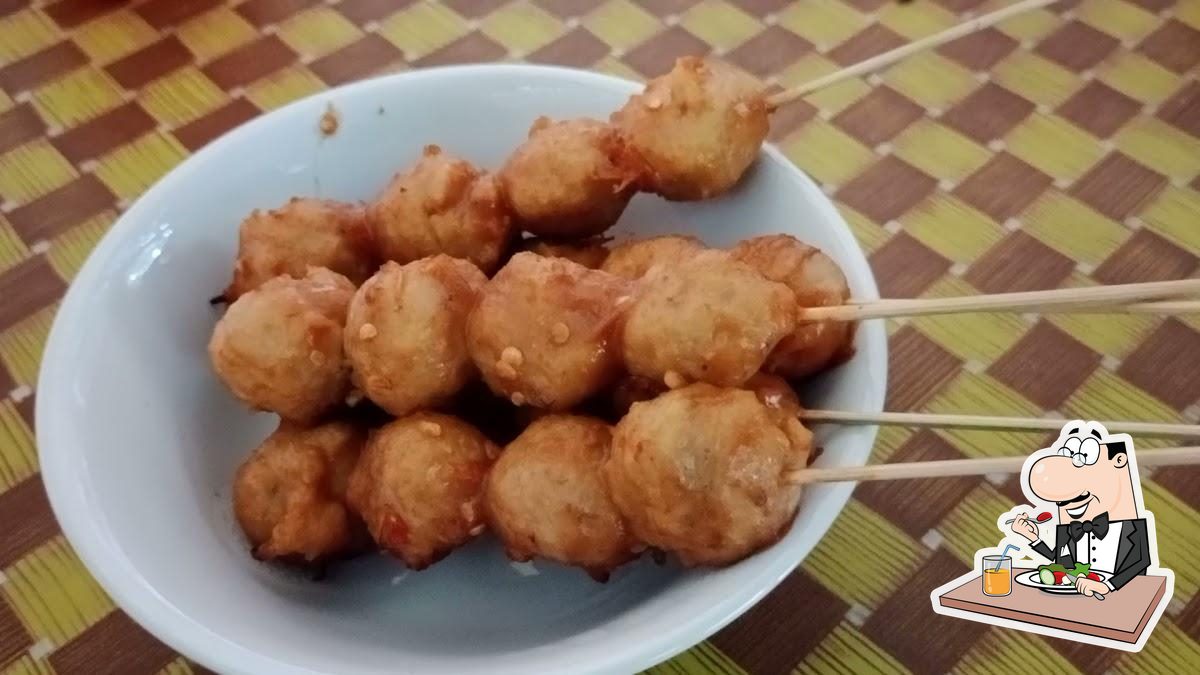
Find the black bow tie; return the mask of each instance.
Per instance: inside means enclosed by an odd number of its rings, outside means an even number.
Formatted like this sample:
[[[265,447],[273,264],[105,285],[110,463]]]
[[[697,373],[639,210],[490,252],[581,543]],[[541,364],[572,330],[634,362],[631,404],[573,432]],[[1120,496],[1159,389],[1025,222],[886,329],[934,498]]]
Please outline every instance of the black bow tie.
[[[1109,528],[1109,518],[1106,511],[1092,520],[1079,522],[1072,522],[1068,524],[1068,532],[1072,542],[1076,542],[1081,539],[1084,533],[1090,533],[1101,539],[1105,537]]]

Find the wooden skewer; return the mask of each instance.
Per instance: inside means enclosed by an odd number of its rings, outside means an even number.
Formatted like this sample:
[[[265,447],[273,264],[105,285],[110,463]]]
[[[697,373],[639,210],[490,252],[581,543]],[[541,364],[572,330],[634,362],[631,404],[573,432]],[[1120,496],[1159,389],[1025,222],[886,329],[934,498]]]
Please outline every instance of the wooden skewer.
[[[1174,315],[1196,313],[1200,313],[1200,300],[1178,300],[1176,301],[1165,301],[1102,306],[1065,307],[1055,310],[1060,313],[1116,313]]]
[[[1000,22],[1008,18],[1053,4],[1056,0],[1022,0],[1004,8],[969,20],[936,34],[912,42],[798,86],[772,95],[767,98],[768,107],[773,110],[817,90],[844,80],[877,71],[915,53],[936,47]]]
[[[870,424],[924,427],[1034,431],[1059,431],[1066,420],[1040,418],[891,412],[869,413],[847,411],[815,410],[804,410],[799,417],[806,423],[833,422],[847,424]],[[1126,433],[1142,436],[1200,437],[1200,425],[1190,424],[1118,421],[1100,421],[1104,427],[1114,433]]]
[[[856,467],[812,468],[790,472],[786,477],[787,482],[794,484],[803,484],[823,482],[870,481],[966,476],[1007,473],[1020,473],[1027,456],[985,458],[898,463]],[[1146,450],[1137,452],[1137,462],[1141,467],[1156,466],[1200,465],[1200,446],[1182,447]]]
[[[912,299],[888,299],[835,306],[803,308],[798,314],[798,319],[803,322],[827,320],[852,320],[904,316],[915,316],[972,312],[1055,311],[1063,308],[1073,312],[1130,304],[1143,301],[1186,296],[1200,296],[1200,279],[1185,279],[1175,281],[1153,282],[1010,293],[990,294],[944,298]],[[1164,304],[1165,309],[1192,309],[1194,302]],[[1155,307],[1136,307],[1135,312],[1154,312]]]

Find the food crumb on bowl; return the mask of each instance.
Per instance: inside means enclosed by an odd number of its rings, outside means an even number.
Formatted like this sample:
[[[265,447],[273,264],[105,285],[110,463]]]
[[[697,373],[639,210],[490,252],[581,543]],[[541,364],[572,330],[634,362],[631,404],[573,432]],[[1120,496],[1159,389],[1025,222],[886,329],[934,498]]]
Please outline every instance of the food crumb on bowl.
[[[508,564],[517,574],[524,577],[540,575],[540,572],[532,562],[523,562],[513,561]]]
[[[319,128],[323,136],[329,137],[337,133],[340,123],[340,116],[332,103],[329,103],[325,111],[320,118]]]

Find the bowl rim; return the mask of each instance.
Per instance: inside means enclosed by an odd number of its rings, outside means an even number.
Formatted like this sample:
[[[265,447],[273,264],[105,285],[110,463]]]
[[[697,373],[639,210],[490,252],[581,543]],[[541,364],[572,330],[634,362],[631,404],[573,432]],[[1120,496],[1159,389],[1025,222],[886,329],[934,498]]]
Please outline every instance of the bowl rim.
[[[643,83],[611,75],[567,67],[521,63],[485,63],[435,67],[371,77],[323,90],[262,114],[230,130],[186,158],[146,190],[114,223],[89,255],[64,294],[45,345],[35,399],[36,438],[41,476],[54,514],[63,533],[87,569],[116,604],[143,628],[174,650],[220,673],[278,673],[316,675],[321,672],[279,660],[216,633],[178,608],[148,583],[117,543],[100,534],[93,523],[103,512],[88,507],[98,501],[70,443],[56,422],[70,418],[65,403],[69,393],[69,355],[82,330],[76,317],[87,298],[88,289],[103,281],[102,272],[137,225],[148,217],[161,195],[189,182],[212,158],[251,137],[261,128],[303,115],[308,116],[313,105],[336,104],[338,96],[391,87],[396,81],[477,75],[566,77],[578,83],[637,90]],[[793,560],[780,555],[748,584],[754,593],[716,598],[708,609],[641,640],[640,645],[614,650],[610,656],[577,672],[633,672],[652,666],[696,645],[735,619],[773,589],[801,563],[806,555]],[[863,260],[850,261],[862,290],[856,296],[866,300],[879,298],[874,275],[852,230],[828,197],[813,204],[823,216],[846,232]],[[770,143],[764,143],[761,151],[793,172],[797,180],[823,195],[813,180]],[[882,411],[886,389],[886,369],[861,403],[863,410]],[[854,484],[833,485],[833,500],[840,514],[848,501]],[[836,519],[836,515],[822,530],[818,542]],[[887,357],[886,335],[882,341],[884,363]],[[872,447],[877,428],[869,427]]]

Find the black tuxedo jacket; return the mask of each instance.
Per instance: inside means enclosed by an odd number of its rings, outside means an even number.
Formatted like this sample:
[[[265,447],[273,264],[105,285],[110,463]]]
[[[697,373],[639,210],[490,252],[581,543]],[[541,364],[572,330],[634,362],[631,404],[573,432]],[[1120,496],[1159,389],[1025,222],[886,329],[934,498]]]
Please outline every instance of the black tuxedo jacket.
[[[1122,526],[1114,573],[1108,580],[1117,591],[1137,575],[1144,575],[1151,562],[1148,535],[1148,527],[1145,519],[1110,521],[1110,525],[1120,522]],[[1032,548],[1043,557],[1062,565],[1069,570],[1075,566],[1075,543],[1071,541],[1066,524],[1059,524],[1056,528],[1056,540],[1053,550],[1043,542],[1039,542]]]

